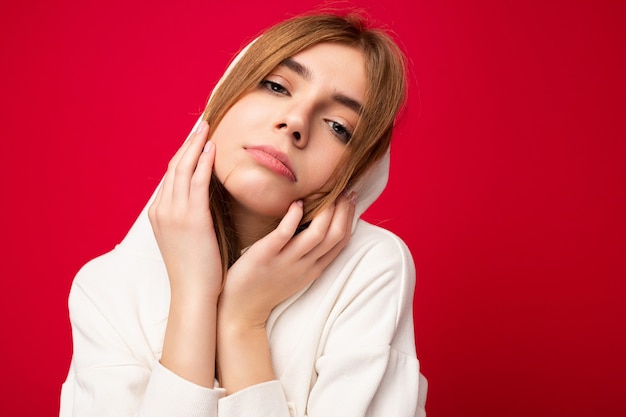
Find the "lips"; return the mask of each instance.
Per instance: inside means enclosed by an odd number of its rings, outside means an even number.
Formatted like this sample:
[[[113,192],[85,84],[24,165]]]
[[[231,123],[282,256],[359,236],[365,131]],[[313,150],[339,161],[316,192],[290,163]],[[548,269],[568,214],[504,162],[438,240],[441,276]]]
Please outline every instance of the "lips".
[[[244,149],[256,160],[262,165],[268,168],[274,172],[288,179],[293,182],[297,181],[296,177],[290,163],[288,156],[272,146],[251,146]]]

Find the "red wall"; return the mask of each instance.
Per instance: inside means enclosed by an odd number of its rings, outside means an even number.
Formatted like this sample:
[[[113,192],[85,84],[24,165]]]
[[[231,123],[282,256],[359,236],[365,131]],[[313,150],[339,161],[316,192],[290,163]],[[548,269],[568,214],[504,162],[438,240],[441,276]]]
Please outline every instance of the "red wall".
[[[375,0],[355,2],[396,31],[412,61],[411,99],[394,144],[391,185],[367,217],[401,235],[412,248],[419,274],[415,308],[418,349],[423,369],[430,381],[428,416],[624,416],[626,266],[623,259],[626,247],[625,136],[625,3],[616,1],[464,1]],[[267,25],[312,7],[317,1],[252,2],[243,9],[239,2],[227,2],[105,1],[3,2],[0,6],[0,188],[2,193],[0,287],[2,381],[0,411],[1,415],[40,416],[56,414],[59,390],[72,352],[65,302],[73,275],[85,261],[110,249],[124,235],[165,169],[166,162],[189,130],[230,55]]]

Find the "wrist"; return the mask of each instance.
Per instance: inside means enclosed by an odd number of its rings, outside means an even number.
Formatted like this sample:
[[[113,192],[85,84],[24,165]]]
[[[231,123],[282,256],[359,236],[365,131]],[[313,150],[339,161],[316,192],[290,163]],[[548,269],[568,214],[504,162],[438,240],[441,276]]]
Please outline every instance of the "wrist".
[[[170,282],[170,295],[172,299],[177,298],[192,303],[196,302],[209,303],[217,306],[220,295],[220,289],[212,285],[192,285],[188,283],[172,285]]]
[[[262,316],[256,317],[252,316],[250,317],[239,315],[235,315],[227,314],[218,307],[217,324],[219,330],[226,332],[230,335],[236,337],[242,337],[248,334],[259,333],[265,334],[267,318]]]
[[[217,319],[217,297],[209,294],[202,294],[190,292],[178,291],[172,291],[170,296],[169,317],[175,316],[184,318],[197,317],[200,319],[208,315],[212,316],[215,321],[215,326]]]
[[[265,321],[260,325],[253,321],[234,319],[218,319],[216,360],[220,385],[226,389],[228,395],[250,386],[276,379],[273,369],[265,325]]]
[[[222,293],[218,301],[218,307],[217,314],[218,325],[234,332],[261,329],[265,329],[267,320],[271,311],[264,311],[265,309],[256,308],[251,302],[247,303],[241,300],[237,302],[232,299],[227,293]]]
[[[183,293],[174,291],[171,298],[161,357],[162,365],[183,378],[203,387],[212,388],[215,375],[215,366],[217,307],[216,301],[211,301],[211,297],[187,296]]]

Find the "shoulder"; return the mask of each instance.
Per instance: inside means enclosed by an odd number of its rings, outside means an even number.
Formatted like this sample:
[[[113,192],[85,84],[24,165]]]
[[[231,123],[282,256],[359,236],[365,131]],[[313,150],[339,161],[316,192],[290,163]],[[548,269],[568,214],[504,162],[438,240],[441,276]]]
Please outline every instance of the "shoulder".
[[[345,308],[348,304],[363,303],[371,306],[386,307],[388,311],[403,309],[412,304],[413,295],[415,286],[415,268],[412,256],[406,244],[395,234],[387,230],[359,220],[350,241],[340,254],[324,273],[319,284],[327,294],[337,298],[335,303]]]
[[[169,302],[169,288],[166,272],[162,263],[144,259],[122,250],[119,247],[86,263],[79,271],[74,279],[68,301],[72,326],[86,330],[98,326],[108,326],[131,346],[139,346],[148,341],[153,350],[158,350],[161,338],[159,329],[165,324]]]
[[[399,351],[414,355],[414,348],[412,316],[415,281],[415,268],[411,254],[406,244],[395,234],[387,230],[359,220],[349,243],[321,279],[312,289],[320,294],[319,298],[332,305],[325,314],[324,353],[345,350],[346,346],[360,347],[365,346],[390,346]]]
[[[90,297],[96,303],[114,303],[118,308],[123,308],[126,302],[131,305],[143,302],[166,294],[162,294],[168,291],[167,275],[163,263],[150,259],[145,259],[123,250],[118,246],[114,250],[90,260],[79,270],[72,284],[72,291],[79,289]]]
[[[358,220],[357,224],[349,244],[346,248],[352,258],[356,258],[360,264],[364,265],[368,268],[372,268],[380,273],[385,271],[391,272],[394,277],[413,282],[415,278],[415,270],[413,258],[408,247],[402,239],[392,232],[383,228],[373,225],[362,220]]]
[[[360,244],[367,242],[375,243],[377,247],[377,250],[384,250],[408,252],[408,248],[404,241],[399,236],[388,230],[359,219],[354,229],[351,242],[357,242]]]

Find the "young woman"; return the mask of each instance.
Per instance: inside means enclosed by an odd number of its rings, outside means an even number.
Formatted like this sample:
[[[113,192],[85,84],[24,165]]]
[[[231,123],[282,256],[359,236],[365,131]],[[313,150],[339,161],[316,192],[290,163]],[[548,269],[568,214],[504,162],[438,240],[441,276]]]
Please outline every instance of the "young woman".
[[[268,30],[238,55],[220,82],[195,129],[170,162],[161,185],[124,240],[114,250],[86,264],[74,280],[69,300],[75,352],[61,398],[61,416],[338,416],[347,417],[424,415],[425,387],[415,352],[412,316],[414,267],[407,248],[394,234],[356,219],[378,196],[387,182],[388,153],[394,120],[404,101],[405,74],[402,56],[395,44],[381,32],[366,29],[359,18],[330,15],[313,15],[291,19]]]

